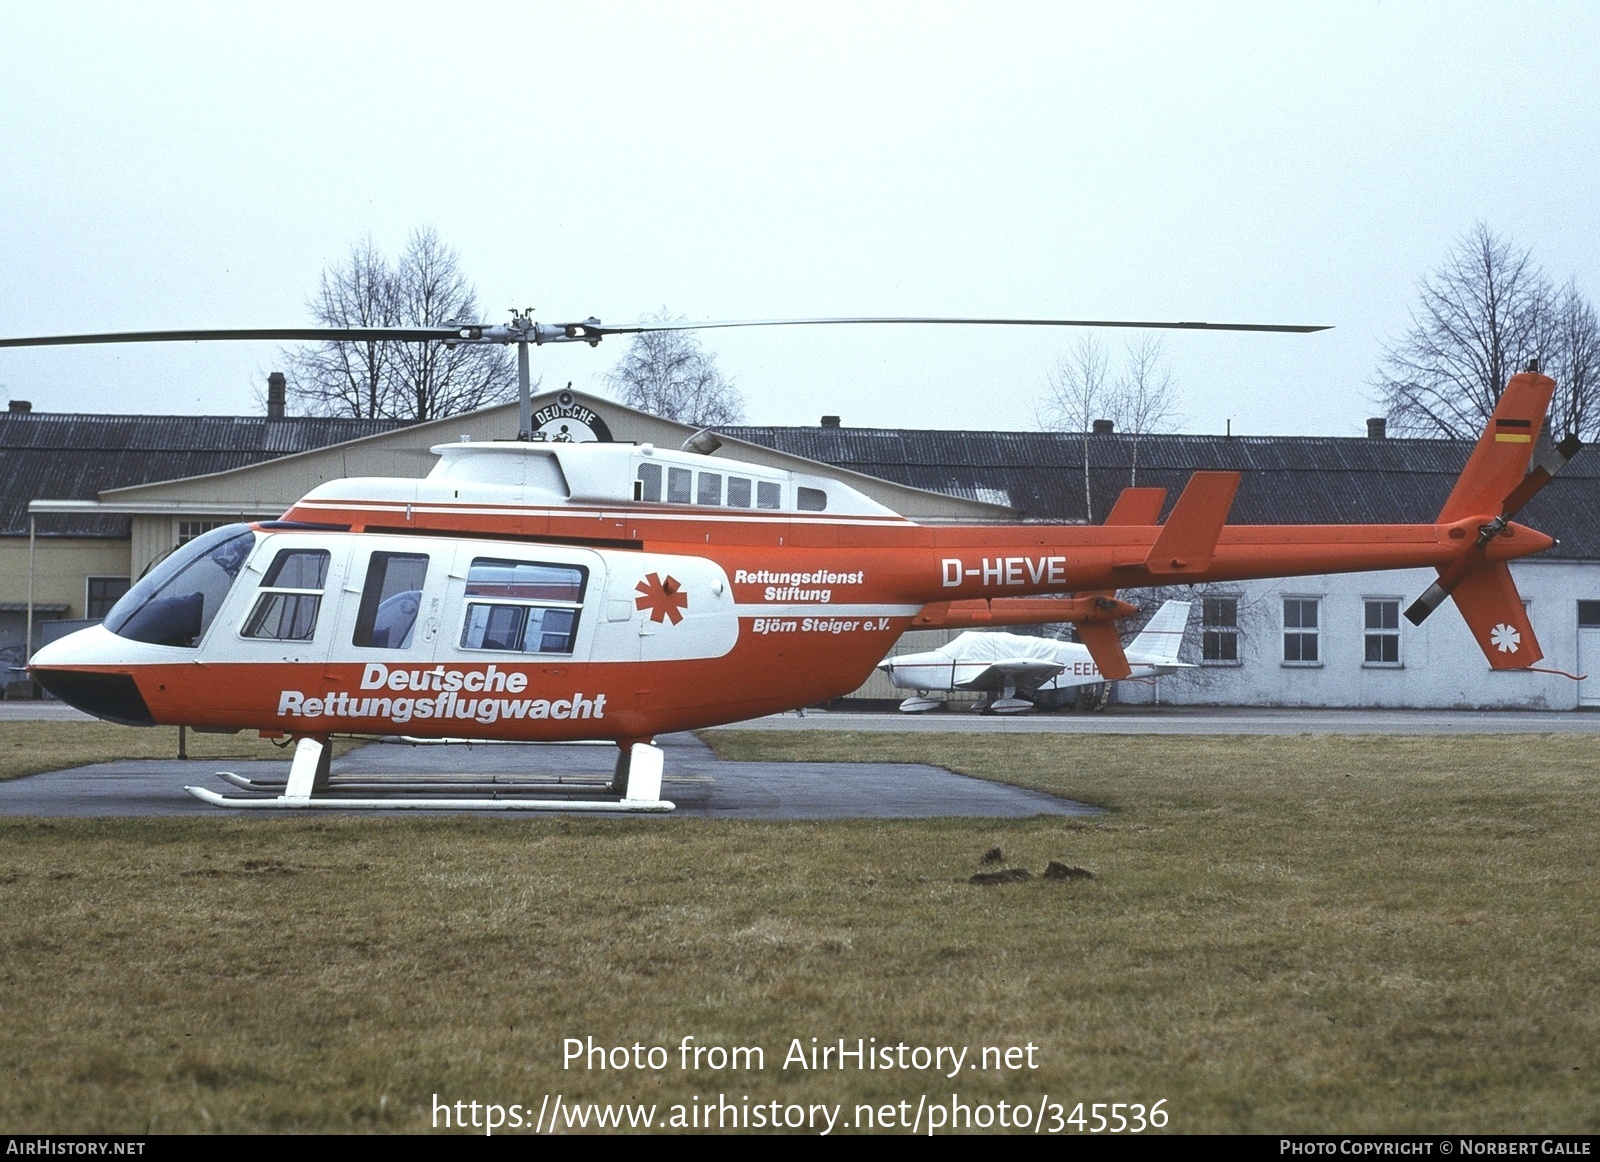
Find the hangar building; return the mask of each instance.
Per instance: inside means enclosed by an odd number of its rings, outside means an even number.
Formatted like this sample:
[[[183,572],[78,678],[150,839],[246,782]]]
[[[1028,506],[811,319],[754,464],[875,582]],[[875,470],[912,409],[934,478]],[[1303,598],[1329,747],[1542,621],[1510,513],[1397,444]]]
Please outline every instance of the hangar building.
[[[516,429],[515,404],[422,423],[287,416],[271,401],[267,417],[69,415],[35,412],[18,403],[0,417],[0,656],[17,666],[28,648],[99,617],[150,563],[204,529],[239,519],[275,517],[318,482],[353,475],[422,476],[431,468],[438,443],[504,438]],[[1150,610],[1168,595],[1195,602],[1183,655],[1197,666],[1154,685],[1119,684],[1120,701],[1227,705],[1575,708],[1600,702],[1600,468],[1581,457],[1524,511],[1523,520],[1561,539],[1557,549],[1511,566],[1551,668],[1595,676],[1580,682],[1548,674],[1492,673],[1455,612],[1446,609],[1416,628],[1398,614],[1432,579],[1431,571],[1308,577],[1133,594]],[[830,472],[895,510],[927,522],[1098,522],[1127,484],[1166,486],[1169,507],[1194,469],[1239,469],[1245,474],[1230,519],[1235,523],[1372,523],[1429,521],[1439,509],[1471,447],[1464,442],[1387,439],[1379,420],[1364,439],[1122,434],[1101,422],[1091,434],[850,428],[826,416],[819,427],[742,426],[719,429],[727,455],[779,467]],[[694,429],[594,397],[548,392],[535,398],[536,424],[547,438],[599,438],[677,446]],[[930,649],[948,633],[905,635],[896,652]],[[876,677],[856,695],[871,700],[901,695]]]

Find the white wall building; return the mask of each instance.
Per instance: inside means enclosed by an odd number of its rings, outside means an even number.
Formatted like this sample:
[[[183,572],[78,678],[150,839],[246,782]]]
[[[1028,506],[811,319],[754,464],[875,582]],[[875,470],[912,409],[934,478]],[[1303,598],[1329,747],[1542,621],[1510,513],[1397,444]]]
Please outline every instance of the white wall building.
[[[1582,683],[1554,673],[1492,671],[1453,604],[1448,602],[1419,627],[1404,619],[1403,610],[1436,578],[1432,570],[1334,575],[1198,587],[1182,654],[1198,669],[1162,677],[1158,686],[1122,682],[1116,699],[1125,704],[1231,705],[1300,707],[1495,708],[1571,709],[1600,703],[1600,562],[1528,559],[1510,566],[1544,654],[1540,668],[1588,676]]]

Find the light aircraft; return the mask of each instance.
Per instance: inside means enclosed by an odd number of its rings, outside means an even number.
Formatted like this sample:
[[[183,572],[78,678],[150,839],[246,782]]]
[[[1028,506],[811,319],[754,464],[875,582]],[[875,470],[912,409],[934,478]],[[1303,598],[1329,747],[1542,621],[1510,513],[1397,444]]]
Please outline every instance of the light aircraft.
[[[1195,472],[1163,523],[1164,489],[1126,488],[1103,525],[924,525],[903,517],[836,479],[715,457],[716,436],[700,432],[682,448],[521,440],[437,446],[438,462],[426,479],[349,479],[320,484],[276,520],[221,527],[178,548],[130,589],[101,624],[54,641],[30,659],[35,679],[62,700],[110,721],[289,735],[297,746],[286,785],[234,778],[249,794],[191,793],[217,806],[663,811],[659,734],[729,723],[838,697],[858,687],[906,629],[1074,621],[1106,680],[1131,673],[1113,621],[1133,609],[1113,596],[1122,587],[1434,566],[1440,578],[1407,613],[1416,622],[1452,596],[1494,669],[1531,669],[1542,655],[1505,563],[1552,546],[1552,538],[1510,520],[1579,447],[1570,436],[1528,471],[1555,382],[1533,370],[1512,377],[1453,491],[1434,522],[1405,525],[1228,525],[1239,472]],[[621,749],[608,795],[573,799],[570,787],[486,785],[358,795],[329,776],[327,741],[335,733],[552,741],[609,740]],[[607,335],[698,325],[535,324],[525,311],[508,326],[152,332],[0,340],[0,346],[239,338],[518,344],[522,436],[529,430],[528,343],[598,342]],[[801,320],[797,321],[1159,326],[1240,330],[1314,330],[1276,325],[1019,320]]]
[[[978,712],[1004,714],[1031,711],[1040,699],[1061,691],[1106,682],[1086,644],[1001,632],[968,631],[933,651],[892,656],[878,665],[896,687],[918,691],[900,703],[900,711],[920,714],[944,705],[947,699],[930,696],[937,691],[983,691],[989,696],[973,706]],[[1148,679],[1190,666],[1177,656],[1192,603],[1171,600],[1164,602],[1125,650],[1131,679]]]

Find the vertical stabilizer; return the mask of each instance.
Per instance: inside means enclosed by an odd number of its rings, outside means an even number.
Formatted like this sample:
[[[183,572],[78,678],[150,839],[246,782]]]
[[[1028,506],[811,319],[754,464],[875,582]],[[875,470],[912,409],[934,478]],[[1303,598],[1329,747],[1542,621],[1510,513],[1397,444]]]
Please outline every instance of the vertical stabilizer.
[[[1169,600],[1162,605],[1128,646],[1128,653],[1142,662],[1157,664],[1162,661],[1177,662],[1192,602]]]
[[[1506,562],[1497,562],[1472,569],[1449,594],[1456,604],[1492,668],[1498,670],[1523,669],[1534,665],[1544,657]]]
[[[1555,380],[1536,372],[1524,372],[1512,377],[1437,520],[1441,525],[1479,515],[1498,516],[1506,499],[1526,476],[1530,459],[1555,387]]]

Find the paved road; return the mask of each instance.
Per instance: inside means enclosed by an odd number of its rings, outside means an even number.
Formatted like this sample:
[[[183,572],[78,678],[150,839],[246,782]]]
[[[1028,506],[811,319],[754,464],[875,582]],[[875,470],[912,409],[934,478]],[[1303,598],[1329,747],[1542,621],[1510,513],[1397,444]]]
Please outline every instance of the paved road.
[[[20,700],[10,701],[0,700],[0,722],[11,721],[97,721],[93,717],[63,703],[49,700]]]
[[[864,731],[1134,734],[1415,734],[1600,733],[1600,714],[1568,711],[1339,710],[1169,707],[1110,709],[1102,713],[1076,712],[1000,716],[958,711],[918,714],[807,711],[802,718],[791,712],[716,729],[798,730],[860,730]]]
[[[916,764],[723,762],[693,734],[678,734],[659,740],[667,753],[663,797],[677,803],[676,816],[771,819],[962,817],[988,818],[1098,814],[1099,809],[1035,792],[965,777],[937,767]],[[0,783],[0,815],[85,816],[224,815],[250,818],[281,817],[289,812],[259,811],[228,812],[200,803],[181,789],[188,783],[227,793],[238,791],[210,772],[219,762],[149,760],[106,763]],[[382,742],[361,748],[334,762],[333,775],[386,774],[492,775],[540,773],[582,782],[610,776],[616,752],[613,746],[545,746],[534,744],[455,746],[417,746]],[[225,765],[254,779],[286,779],[288,762],[237,762]]]

